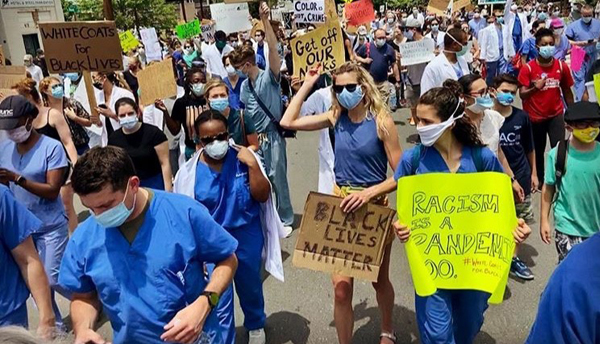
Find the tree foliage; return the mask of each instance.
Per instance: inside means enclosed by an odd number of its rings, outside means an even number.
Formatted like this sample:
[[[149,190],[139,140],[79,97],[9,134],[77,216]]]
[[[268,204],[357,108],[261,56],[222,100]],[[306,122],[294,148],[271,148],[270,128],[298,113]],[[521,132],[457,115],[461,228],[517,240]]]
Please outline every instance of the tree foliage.
[[[157,29],[173,29],[177,24],[178,13],[177,4],[165,3],[165,0],[112,0],[116,24],[118,28],[124,30],[136,27],[153,27]],[[103,4],[102,0],[61,0],[65,14],[66,20],[101,20],[104,18],[103,11]],[[79,13],[74,14],[67,11],[71,4],[76,4]]]

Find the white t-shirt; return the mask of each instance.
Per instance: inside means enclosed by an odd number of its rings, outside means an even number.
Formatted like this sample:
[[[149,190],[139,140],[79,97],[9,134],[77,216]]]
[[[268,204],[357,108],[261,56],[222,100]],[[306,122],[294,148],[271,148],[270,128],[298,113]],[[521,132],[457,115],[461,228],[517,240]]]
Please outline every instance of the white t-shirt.
[[[39,86],[40,81],[44,78],[42,69],[38,66],[34,64],[30,65],[32,66],[26,67],[27,72],[31,75],[32,79],[36,81],[36,87],[40,87]]]
[[[224,79],[227,77],[227,72],[224,66],[222,61],[222,57],[232,52],[233,48],[227,44],[223,49],[221,53],[214,43],[205,48],[202,52],[202,57],[205,61],[207,65],[207,71],[210,75],[214,76],[218,76]]]
[[[501,114],[494,110],[485,110],[483,118],[480,127],[480,131],[481,137],[483,141],[494,154],[494,155],[498,156],[499,142],[499,131],[503,124],[505,119]]]

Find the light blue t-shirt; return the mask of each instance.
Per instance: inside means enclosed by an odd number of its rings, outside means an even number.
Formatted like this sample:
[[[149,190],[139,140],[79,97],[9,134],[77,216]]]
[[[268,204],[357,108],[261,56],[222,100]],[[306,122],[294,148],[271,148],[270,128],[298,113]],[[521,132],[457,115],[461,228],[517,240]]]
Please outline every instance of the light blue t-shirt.
[[[37,218],[15,199],[7,187],[0,183],[0,291],[0,326],[11,325],[21,325],[11,319],[11,314],[25,303],[29,296],[29,291],[23,279],[18,266],[13,257],[11,251],[22,243],[34,232],[38,231],[42,224]]]
[[[569,24],[564,34],[570,39],[576,41],[587,41],[591,39],[597,39],[600,35],[600,21],[596,19],[592,19],[591,24],[585,24],[581,18]],[[590,61],[590,65],[597,59],[597,55],[598,51],[595,43],[584,47],[587,56],[586,61]]]
[[[280,77],[276,77],[270,69],[265,71],[260,70],[255,81],[253,83],[256,93],[264,104],[270,111],[276,120],[280,120],[282,116]],[[245,114],[249,116],[255,124],[257,133],[262,133],[276,130],[269,117],[261,108],[250,90],[249,83],[250,77],[242,82],[241,96],[241,101],[245,104],[246,110]]]
[[[16,145],[13,141],[7,140],[0,142],[0,167],[14,172],[29,180],[41,183],[47,183],[46,175],[48,171],[59,169],[68,166],[68,161],[62,144],[58,141],[41,134],[39,139],[31,149],[23,155],[18,152]],[[33,194],[18,185],[11,183],[10,188],[17,200],[27,207],[36,217],[42,221],[44,225],[40,228],[39,232],[48,232],[59,228],[67,224],[67,219],[64,207],[60,196],[54,199],[46,199]]]

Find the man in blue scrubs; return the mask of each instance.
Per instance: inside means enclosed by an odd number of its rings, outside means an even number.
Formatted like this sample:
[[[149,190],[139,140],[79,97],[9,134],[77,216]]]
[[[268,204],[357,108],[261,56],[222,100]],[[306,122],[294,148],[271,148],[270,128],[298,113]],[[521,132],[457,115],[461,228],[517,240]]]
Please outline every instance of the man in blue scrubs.
[[[600,34],[600,20],[593,18],[593,8],[589,5],[585,5],[582,9],[581,13],[582,17],[570,24],[567,28],[565,33],[570,43],[584,49],[586,53],[584,61],[579,71],[573,71],[573,75],[575,83],[575,100],[580,101],[585,90],[585,78],[590,69],[592,64],[597,60],[600,46],[599,40]]]
[[[42,227],[42,223],[24,206],[18,203],[7,187],[0,184],[0,327],[12,325],[28,327],[27,300],[31,291],[39,312],[38,335],[46,339],[52,339],[54,331],[55,319],[51,301],[49,283],[33,242],[31,235]]]
[[[70,240],[62,262],[59,278],[61,285],[72,291],[71,315],[77,343],[105,343],[100,335],[93,330],[94,321],[102,308],[110,320],[114,333],[113,343],[142,344],[171,342],[182,343],[194,343],[199,336],[206,337],[210,343],[219,344],[218,335],[211,331],[218,320],[214,314],[209,314],[219,301],[219,297],[230,284],[238,264],[234,253],[238,242],[213,220],[205,207],[189,197],[139,187],[140,181],[127,154],[122,148],[110,147],[94,148],[79,159],[72,174],[73,189],[80,197],[83,204],[91,210],[92,216],[80,225]],[[216,264],[209,282],[204,277],[204,263]]]

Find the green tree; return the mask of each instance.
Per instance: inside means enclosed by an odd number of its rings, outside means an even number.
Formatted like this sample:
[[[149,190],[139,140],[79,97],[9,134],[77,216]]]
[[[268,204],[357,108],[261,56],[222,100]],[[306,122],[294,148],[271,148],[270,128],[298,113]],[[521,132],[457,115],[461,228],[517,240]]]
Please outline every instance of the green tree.
[[[163,0],[113,0],[113,7],[115,16],[116,26],[123,30],[140,27],[153,27],[158,30],[165,29],[173,29],[177,24],[178,13],[177,4],[173,4],[167,3]],[[61,0],[65,14],[66,20],[101,20],[104,18],[103,13],[103,5],[102,0]],[[71,8],[71,4],[76,5],[79,13],[75,14],[70,13],[67,9]]]

